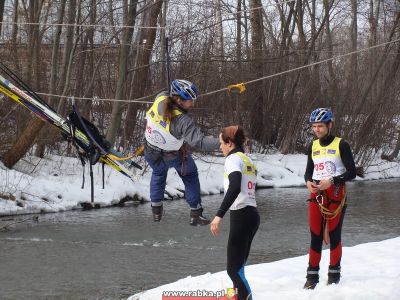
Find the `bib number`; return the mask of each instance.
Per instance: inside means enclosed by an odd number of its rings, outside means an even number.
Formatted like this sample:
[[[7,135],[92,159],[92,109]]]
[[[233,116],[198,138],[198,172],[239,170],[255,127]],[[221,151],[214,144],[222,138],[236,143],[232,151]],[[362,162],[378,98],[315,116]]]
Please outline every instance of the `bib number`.
[[[315,171],[320,171],[324,170],[325,166],[324,167],[324,163],[320,162],[322,163],[314,164],[314,167]]]

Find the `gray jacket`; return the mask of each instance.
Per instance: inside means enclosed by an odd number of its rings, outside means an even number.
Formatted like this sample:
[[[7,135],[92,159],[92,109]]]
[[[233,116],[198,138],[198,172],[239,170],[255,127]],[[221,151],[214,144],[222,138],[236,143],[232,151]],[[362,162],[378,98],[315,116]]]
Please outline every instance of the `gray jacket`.
[[[200,129],[195,123],[191,115],[182,109],[178,106],[175,107],[183,113],[172,120],[170,127],[170,133],[178,139],[183,139],[185,143],[189,144],[192,147],[202,151],[217,151],[219,148],[219,141],[217,138],[209,136],[205,136]],[[159,105],[158,110],[159,114],[162,115],[164,114],[164,105]],[[156,97],[169,95],[165,92],[162,92]]]
[[[183,139],[188,144],[192,147],[204,151],[215,151],[219,149],[219,139],[209,136],[204,136],[199,127],[195,124],[193,119],[191,115],[187,113],[183,113],[174,119],[170,126],[170,131],[172,135],[178,139]]]

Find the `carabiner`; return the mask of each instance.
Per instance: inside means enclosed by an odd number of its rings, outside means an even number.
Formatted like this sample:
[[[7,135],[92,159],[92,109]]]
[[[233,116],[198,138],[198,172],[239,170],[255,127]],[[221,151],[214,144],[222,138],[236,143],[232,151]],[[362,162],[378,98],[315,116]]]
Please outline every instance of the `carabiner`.
[[[317,203],[321,204],[322,205],[323,205],[324,199],[324,198],[322,194],[318,194],[320,195],[317,195],[315,199],[316,199]]]

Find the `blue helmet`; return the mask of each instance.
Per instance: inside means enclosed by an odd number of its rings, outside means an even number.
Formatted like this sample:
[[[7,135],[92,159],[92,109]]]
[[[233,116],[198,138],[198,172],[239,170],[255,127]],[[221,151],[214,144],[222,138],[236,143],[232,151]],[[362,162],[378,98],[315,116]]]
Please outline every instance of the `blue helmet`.
[[[192,83],[186,80],[183,80],[177,79],[172,81],[171,86],[171,95],[174,96],[178,96],[184,100],[194,100],[198,97],[199,93],[197,87]]]
[[[311,114],[309,120],[310,123],[316,123],[320,122],[327,123],[333,121],[333,112],[328,108],[316,108]]]

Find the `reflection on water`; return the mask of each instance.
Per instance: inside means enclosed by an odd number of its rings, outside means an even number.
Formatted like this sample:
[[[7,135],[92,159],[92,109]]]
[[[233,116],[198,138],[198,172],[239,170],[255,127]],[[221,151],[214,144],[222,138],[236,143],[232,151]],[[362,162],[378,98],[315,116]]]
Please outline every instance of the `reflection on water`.
[[[160,225],[151,221],[150,204],[89,211],[80,211],[41,215],[38,222],[18,224],[12,231],[0,233],[0,299],[123,299],[139,291],[168,283],[187,276],[225,270],[227,233],[229,226],[229,217],[224,218],[221,235],[216,238],[212,237],[208,227],[189,227],[189,208],[183,200],[165,202],[166,215]],[[256,236],[249,259],[249,264],[268,262],[307,253],[309,240],[306,200],[308,196],[305,188],[287,188],[259,190],[257,196],[261,219],[260,228]],[[400,188],[400,180],[363,182],[349,184],[349,198],[342,238],[344,246],[348,246],[400,236],[400,228],[398,192]],[[203,204],[208,215],[212,215],[218,208],[223,195],[204,197]],[[2,220],[0,224],[10,222]]]

